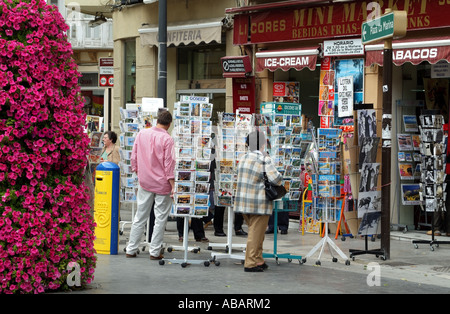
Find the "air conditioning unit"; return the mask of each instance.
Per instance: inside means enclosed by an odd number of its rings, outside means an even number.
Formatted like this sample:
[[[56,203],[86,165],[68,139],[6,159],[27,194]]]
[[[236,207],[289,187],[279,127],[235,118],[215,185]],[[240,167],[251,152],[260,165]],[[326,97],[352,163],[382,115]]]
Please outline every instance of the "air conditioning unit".
[[[95,20],[90,21],[89,23],[89,27],[94,28],[92,27],[96,27],[108,21],[107,20],[101,13],[97,13],[94,19]]]

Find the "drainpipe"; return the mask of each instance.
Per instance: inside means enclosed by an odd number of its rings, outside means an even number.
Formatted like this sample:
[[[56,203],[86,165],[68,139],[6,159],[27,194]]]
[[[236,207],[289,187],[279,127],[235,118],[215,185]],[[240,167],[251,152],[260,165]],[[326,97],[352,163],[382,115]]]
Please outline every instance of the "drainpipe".
[[[162,98],[163,100],[164,107],[167,107],[167,0],[159,0],[158,39],[159,48],[158,49],[158,88],[157,90],[158,94],[158,98]]]

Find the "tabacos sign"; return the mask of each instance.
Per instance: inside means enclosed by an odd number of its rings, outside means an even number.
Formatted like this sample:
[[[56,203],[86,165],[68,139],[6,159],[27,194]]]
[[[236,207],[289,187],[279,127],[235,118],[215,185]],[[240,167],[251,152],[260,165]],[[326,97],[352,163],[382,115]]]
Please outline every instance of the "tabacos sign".
[[[438,55],[438,49],[436,48],[425,48],[421,49],[405,49],[397,50],[393,51],[393,60],[396,61],[405,61],[403,62],[414,60],[419,60],[417,61],[424,60],[435,59]]]
[[[412,48],[396,49],[394,43],[394,48],[392,53],[393,63],[398,66],[402,65],[406,62],[410,62],[415,65],[416,65],[423,61],[427,61],[434,64],[441,60],[450,60],[450,46],[425,47],[423,48]],[[383,65],[383,50],[370,50],[366,52],[366,58],[365,65],[368,66],[372,64],[377,64],[381,66]]]

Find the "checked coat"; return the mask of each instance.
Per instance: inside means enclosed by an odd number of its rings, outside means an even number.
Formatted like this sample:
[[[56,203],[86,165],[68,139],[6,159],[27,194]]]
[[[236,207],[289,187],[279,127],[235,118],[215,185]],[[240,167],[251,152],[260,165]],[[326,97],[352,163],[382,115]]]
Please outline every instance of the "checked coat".
[[[234,211],[238,213],[264,215],[272,215],[273,206],[272,201],[268,201],[265,194],[264,183],[264,178],[263,174],[264,170],[264,161],[265,163],[265,169],[268,179],[275,184],[280,185],[282,180],[282,176],[277,170],[272,162],[270,157],[266,156],[264,157],[260,151],[256,151],[252,152],[249,152],[242,157],[239,162],[237,171],[238,175]]]

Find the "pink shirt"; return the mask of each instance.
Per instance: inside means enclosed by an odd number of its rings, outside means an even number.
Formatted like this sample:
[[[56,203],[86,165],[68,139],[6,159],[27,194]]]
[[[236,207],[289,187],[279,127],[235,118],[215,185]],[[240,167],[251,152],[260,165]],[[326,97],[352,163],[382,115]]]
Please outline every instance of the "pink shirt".
[[[153,128],[141,130],[137,135],[134,144],[131,157],[131,166],[133,171],[137,173],[140,186],[146,190],[157,194],[164,195],[170,194],[172,189],[169,179],[174,179],[175,160],[174,149],[174,140],[166,130],[161,128],[151,127]]]

